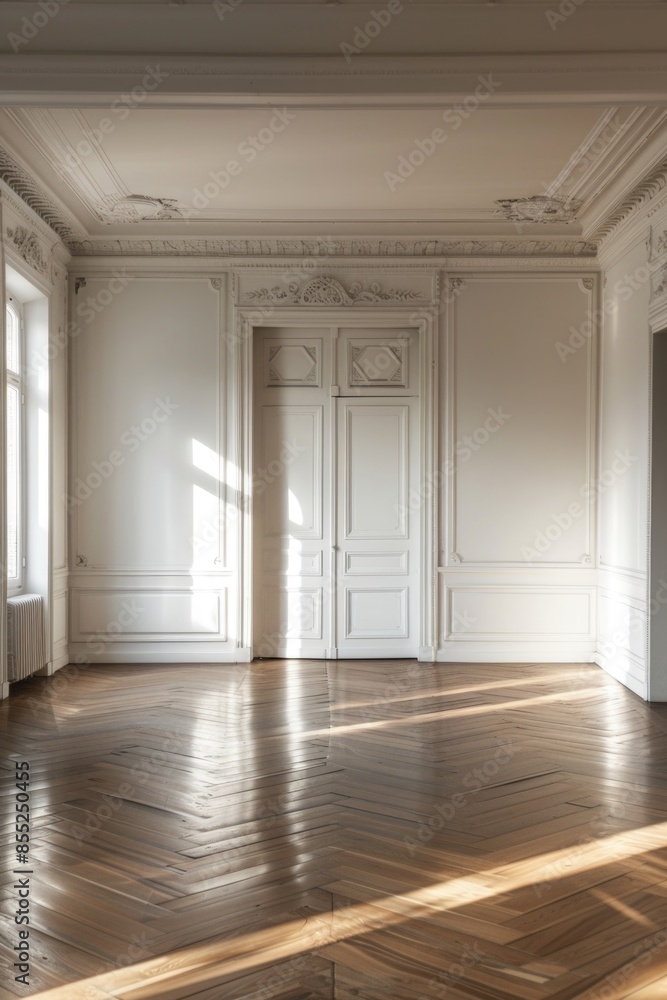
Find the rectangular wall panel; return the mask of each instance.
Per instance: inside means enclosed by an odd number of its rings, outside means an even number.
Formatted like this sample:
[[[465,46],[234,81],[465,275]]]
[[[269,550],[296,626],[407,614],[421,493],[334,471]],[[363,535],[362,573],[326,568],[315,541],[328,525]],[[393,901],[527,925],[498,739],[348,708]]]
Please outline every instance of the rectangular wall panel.
[[[587,564],[594,555],[594,503],[587,489],[595,472],[592,462],[593,432],[593,385],[591,340],[584,338],[580,349],[563,353],[572,331],[583,327],[594,304],[593,279],[562,277],[550,279],[515,275],[501,278],[471,277],[455,301],[449,338],[449,378],[446,384],[450,425],[446,429],[445,486],[449,493],[445,561],[466,564]]]
[[[74,315],[81,306],[81,334],[73,341],[74,361],[72,461],[68,505],[71,510],[74,564],[102,570],[150,571],[212,569],[221,562],[223,533],[218,529],[224,465],[220,439],[220,293],[205,279],[131,279],[114,296],[109,293],[110,278],[89,278],[73,302]],[[88,321],[85,302],[98,298],[107,304]]]
[[[159,636],[193,635],[207,635],[225,639],[224,595],[219,592],[192,592],[188,593],[160,592],[74,590],[73,598],[74,631],[79,638],[101,633],[116,636],[146,636],[156,640]]]
[[[453,587],[449,589],[447,605],[447,637],[463,641],[481,638],[525,639],[535,637],[559,638],[588,637],[595,633],[593,591],[568,592],[569,588],[558,590],[550,588],[541,589],[505,586],[496,588],[488,587]]]

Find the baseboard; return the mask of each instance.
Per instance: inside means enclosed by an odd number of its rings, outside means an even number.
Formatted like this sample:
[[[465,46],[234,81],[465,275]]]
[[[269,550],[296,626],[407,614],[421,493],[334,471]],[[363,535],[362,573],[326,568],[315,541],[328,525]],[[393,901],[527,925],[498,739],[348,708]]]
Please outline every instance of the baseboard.
[[[101,652],[93,652],[87,643],[70,643],[68,659],[70,663],[104,664],[209,663],[226,663],[249,662],[238,655],[246,655],[245,650],[234,647],[229,644],[204,644],[181,642],[149,643],[138,642],[137,643],[116,642],[107,642]]]
[[[324,660],[376,659],[417,659],[418,655],[417,647],[397,651],[395,646],[386,646],[371,651],[367,648],[355,647],[346,649],[336,648],[305,653],[297,652],[290,652],[284,649],[274,651],[271,656],[262,657],[260,653],[255,653],[255,657],[267,659]]]
[[[418,656],[418,662],[436,662],[437,650],[435,646],[419,647]]]
[[[593,663],[596,652],[595,642],[566,641],[522,642],[513,640],[506,643],[477,641],[473,642],[447,641],[437,650],[436,660],[440,662],[459,663],[524,663],[528,662],[547,663]]]
[[[638,676],[641,670],[635,662],[628,657],[618,656],[612,661],[600,654],[596,654],[594,661],[607,673],[645,701],[649,698],[647,673],[644,668],[644,677]]]
[[[2,682],[0,689],[0,700],[4,700],[4,699],[8,698],[10,690],[10,686],[9,682]]]
[[[62,653],[52,661],[52,666],[54,674],[55,673],[70,662],[70,656],[69,651],[64,651],[66,652]]]
[[[50,661],[41,669],[35,672],[35,676],[52,676],[59,670],[70,662],[70,656],[69,651],[65,651],[51,661]]]

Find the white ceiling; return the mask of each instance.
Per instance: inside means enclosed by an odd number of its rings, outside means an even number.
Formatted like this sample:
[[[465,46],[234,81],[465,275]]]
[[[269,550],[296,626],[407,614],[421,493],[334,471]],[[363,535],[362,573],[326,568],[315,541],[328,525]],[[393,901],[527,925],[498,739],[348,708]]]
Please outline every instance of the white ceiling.
[[[586,213],[605,185],[612,185],[665,115],[663,111],[626,107],[502,108],[481,105],[464,118],[454,110],[443,120],[443,109],[296,109],[279,115],[268,109],[98,109],[40,108],[4,109],[0,116],[0,141],[62,202],[87,233],[95,235],[154,233],[179,235],[248,233],[273,224],[295,231],[360,230],[370,233],[513,234],[518,227],[499,215],[497,201],[548,194],[580,203],[575,220],[538,227],[554,234],[581,234]],[[446,137],[428,157],[415,151],[438,128]],[[401,157],[418,164],[405,180],[399,180]],[[251,150],[250,138],[255,136],[259,149]]]

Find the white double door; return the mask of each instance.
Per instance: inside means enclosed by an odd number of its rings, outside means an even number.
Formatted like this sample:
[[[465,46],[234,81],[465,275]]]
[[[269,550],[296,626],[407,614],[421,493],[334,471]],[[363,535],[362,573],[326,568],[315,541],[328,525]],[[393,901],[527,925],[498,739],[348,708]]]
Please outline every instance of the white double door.
[[[254,655],[265,657],[417,657],[419,646],[420,517],[419,488],[419,341],[415,331],[387,329],[275,328],[256,331],[254,366],[253,492],[254,600]]]

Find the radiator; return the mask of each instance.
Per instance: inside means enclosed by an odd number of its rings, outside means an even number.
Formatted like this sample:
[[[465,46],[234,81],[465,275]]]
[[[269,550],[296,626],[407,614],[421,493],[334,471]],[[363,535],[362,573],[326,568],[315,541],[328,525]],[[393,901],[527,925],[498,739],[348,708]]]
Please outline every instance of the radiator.
[[[7,599],[7,632],[8,678],[10,682],[23,679],[45,666],[45,652],[43,618],[43,598],[38,595],[21,595]]]

